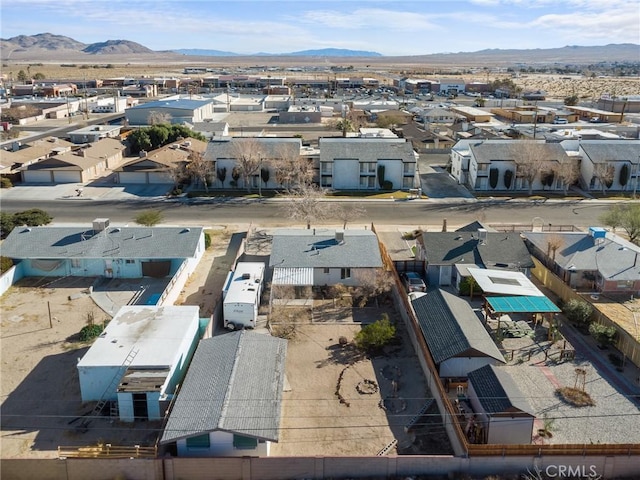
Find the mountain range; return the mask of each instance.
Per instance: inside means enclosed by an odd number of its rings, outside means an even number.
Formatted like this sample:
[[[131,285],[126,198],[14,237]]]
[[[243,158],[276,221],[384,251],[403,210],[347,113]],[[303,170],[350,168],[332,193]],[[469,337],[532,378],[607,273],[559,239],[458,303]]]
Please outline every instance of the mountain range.
[[[193,61],[206,61],[207,57],[335,57],[366,58],[370,61],[395,59],[399,61],[469,64],[500,64],[537,63],[586,64],[604,62],[628,62],[637,63],[640,46],[636,44],[613,44],[601,46],[569,46],[547,49],[490,49],[474,52],[443,53],[412,56],[383,57],[379,52],[330,48],[323,49],[296,51],[288,53],[257,53],[250,55],[237,54],[233,52],[207,49],[182,49],[166,51],[154,51],[136,42],[125,40],[112,40],[90,44],[86,44],[66,36],[47,33],[28,36],[22,35],[6,39],[0,39],[0,50],[3,61],[90,61],[95,56],[103,56],[114,62],[133,59],[146,60],[184,61],[186,57],[193,57]],[[116,56],[127,56],[120,59]]]

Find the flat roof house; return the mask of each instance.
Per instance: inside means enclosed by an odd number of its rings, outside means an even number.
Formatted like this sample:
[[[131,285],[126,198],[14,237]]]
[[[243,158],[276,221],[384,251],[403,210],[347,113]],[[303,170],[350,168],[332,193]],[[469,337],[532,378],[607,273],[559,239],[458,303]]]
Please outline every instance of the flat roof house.
[[[269,456],[270,442],[278,442],[287,344],[286,340],[255,332],[240,330],[200,341],[184,381],[168,418],[160,443],[165,445],[175,444],[178,457],[237,456]]]
[[[164,410],[173,396],[177,385],[181,382],[197,342],[199,330],[199,306],[123,306],[77,364],[82,401],[117,401],[120,421],[131,422],[138,419],[160,420],[164,415]]]

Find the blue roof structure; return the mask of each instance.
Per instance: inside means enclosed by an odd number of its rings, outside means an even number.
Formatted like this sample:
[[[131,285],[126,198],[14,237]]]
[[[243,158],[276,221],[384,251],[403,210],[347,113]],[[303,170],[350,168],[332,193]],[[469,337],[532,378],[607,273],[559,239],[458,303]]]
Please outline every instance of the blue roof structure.
[[[533,313],[560,312],[561,310],[552,302],[547,297],[541,296],[488,296],[486,299],[493,311],[497,313]]]

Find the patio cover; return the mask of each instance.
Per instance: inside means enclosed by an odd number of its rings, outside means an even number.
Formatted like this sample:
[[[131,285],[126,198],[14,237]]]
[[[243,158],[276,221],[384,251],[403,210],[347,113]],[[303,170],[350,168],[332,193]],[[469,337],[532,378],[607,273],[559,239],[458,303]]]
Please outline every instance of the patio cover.
[[[473,268],[469,267],[468,271],[485,294],[509,295],[530,296],[534,296],[543,297],[544,295],[523,273],[514,271]]]
[[[280,268],[274,268],[272,283],[274,285],[313,286],[313,268],[303,267],[282,267]]]
[[[496,296],[492,297],[490,296],[485,298],[492,310],[497,313],[535,313],[558,312],[562,311],[558,307],[545,296]]]

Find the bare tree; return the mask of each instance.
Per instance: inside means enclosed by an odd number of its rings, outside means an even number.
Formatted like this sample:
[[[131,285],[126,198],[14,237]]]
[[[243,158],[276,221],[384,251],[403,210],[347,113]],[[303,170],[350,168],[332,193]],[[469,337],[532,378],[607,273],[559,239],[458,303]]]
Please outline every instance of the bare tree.
[[[264,152],[262,144],[256,138],[244,138],[240,139],[236,138],[232,140],[231,152],[237,163],[237,168],[243,181],[245,187],[250,194],[251,191],[251,180],[252,176],[259,172]]]
[[[359,284],[354,290],[354,295],[358,300],[358,307],[362,308],[367,304],[369,300],[378,296],[391,290],[395,282],[391,273],[381,268],[377,269],[360,269],[354,272]]]
[[[333,215],[340,220],[343,224],[343,228],[347,228],[347,223],[363,216],[366,214],[366,210],[364,206],[357,202],[350,202],[338,205],[333,209]]]
[[[213,172],[213,163],[205,158],[204,154],[201,152],[191,150],[188,157],[189,163],[187,167],[191,176],[204,186],[206,192],[208,192],[209,182]]]
[[[182,183],[188,176],[188,175],[185,163],[183,161],[179,161],[170,166],[167,171],[167,174],[174,183],[174,188],[178,187],[178,185]]]
[[[276,147],[275,157],[275,171],[276,181],[285,188],[294,188],[303,185],[310,185],[313,179],[313,170],[311,160],[300,155],[300,152],[297,144],[281,144]]]
[[[172,116],[165,112],[155,111],[151,111],[147,117],[147,122],[149,125],[170,124],[171,122]]]
[[[567,195],[569,187],[575,183],[578,179],[580,175],[579,167],[576,161],[572,159],[567,159],[569,160],[560,161],[557,167],[555,167],[555,171],[558,178],[561,182],[563,187],[564,195]]]
[[[613,183],[615,171],[614,166],[609,164],[605,162],[595,163],[594,168],[593,175],[599,182],[601,190],[603,194],[606,192],[606,188],[610,188]]]
[[[330,216],[330,207],[325,203],[322,200],[326,193],[321,188],[314,185],[300,185],[295,188],[287,191],[287,200],[283,207],[284,214],[289,218],[295,220],[301,220],[305,222],[309,230],[313,221],[320,221]]]
[[[533,141],[518,141],[513,144],[511,150],[516,166],[516,177],[522,177],[527,182],[529,195],[532,195],[533,183],[543,169],[544,164],[547,163],[546,156],[546,148],[544,143]]]
[[[557,234],[550,234],[547,239],[547,250],[546,254],[551,266],[555,263],[555,259],[557,250],[561,248],[564,244],[564,238]]]

